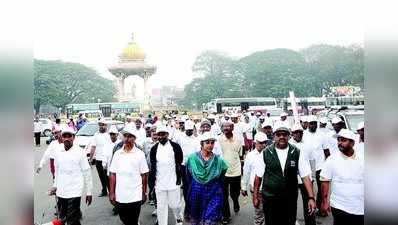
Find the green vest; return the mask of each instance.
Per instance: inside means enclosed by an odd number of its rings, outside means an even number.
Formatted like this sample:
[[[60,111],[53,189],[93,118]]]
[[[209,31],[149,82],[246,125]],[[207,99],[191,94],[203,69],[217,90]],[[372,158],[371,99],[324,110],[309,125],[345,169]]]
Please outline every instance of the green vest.
[[[282,171],[281,165],[275,148],[275,144],[272,144],[263,151],[263,157],[265,165],[265,169],[263,177],[262,192],[265,197],[283,197],[283,198],[287,197],[293,200],[294,198],[297,202],[298,190],[298,181],[297,177],[298,173],[298,164],[299,160],[300,150],[296,147],[294,145],[288,144],[288,151],[287,160],[285,165],[284,174]]]

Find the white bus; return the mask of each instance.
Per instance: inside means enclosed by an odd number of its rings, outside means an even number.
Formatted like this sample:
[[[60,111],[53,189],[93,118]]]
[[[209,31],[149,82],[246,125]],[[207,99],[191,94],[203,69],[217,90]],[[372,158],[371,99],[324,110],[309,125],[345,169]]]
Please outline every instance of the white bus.
[[[275,98],[267,97],[253,97],[249,98],[219,98],[215,99],[204,105],[204,109],[209,113],[222,113],[228,111],[240,112],[244,110],[247,111],[258,111],[265,112],[268,110],[277,109],[277,102]]]
[[[342,107],[346,107],[350,109],[359,109],[363,110],[364,108],[364,102],[365,102],[363,94],[358,96],[349,96],[331,97],[327,97],[326,100],[326,107],[329,108],[335,109],[339,109]]]
[[[316,111],[320,111],[326,108],[326,98],[324,97],[305,97],[301,98],[296,98],[297,108],[299,113],[302,113],[304,108],[304,105],[307,104],[309,113]],[[285,102],[287,102],[283,104],[286,104],[286,108],[288,111],[292,111],[292,108],[290,98],[286,98],[281,101]]]

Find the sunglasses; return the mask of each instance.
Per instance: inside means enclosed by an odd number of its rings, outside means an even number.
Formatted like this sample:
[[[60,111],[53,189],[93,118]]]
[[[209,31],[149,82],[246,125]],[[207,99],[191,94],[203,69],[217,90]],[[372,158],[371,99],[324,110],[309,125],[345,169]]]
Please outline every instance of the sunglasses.
[[[216,141],[211,141],[209,140],[204,142],[207,144],[214,144],[215,142]]]

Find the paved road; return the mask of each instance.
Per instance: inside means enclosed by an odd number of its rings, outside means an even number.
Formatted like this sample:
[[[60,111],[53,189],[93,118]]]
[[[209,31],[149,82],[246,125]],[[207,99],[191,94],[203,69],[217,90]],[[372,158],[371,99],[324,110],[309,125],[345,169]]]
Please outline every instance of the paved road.
[[[94,167],[92,168],[93,180],[93,202],[91,206],[87,207],[82,204],[83,218],[82,224],[87,225],[121,225],[121,223],[118,216],[112,216],[112,207],[106,197],[97,197],[100,192],[100,184],[98,176]],[[39,175],[35,175],[34,180],[34,221],[37,223],[47,222],[54,218],[54,214],[55,198],[47,195],[47,191],[51,185],[51,177],[47,166],[43,169]],[[231,225],[247,225],[252,224],[253,212],[253,207],[250,200],[247,201],[249,203],[243,204],[246,202],[241,195],[241,208],[240,212],[232,217]],[[156,219],[150,215],[154,208],[147,203],[141,208],[140,220],[140,224],[145,225],[152,225]],[[35,168],[36,168],[47,146],[45,144],[45,138],[42,138],[42,147],[33,147],[35,154]],[[301,197],[299,197],[298,208],[298,224],[304,224],[303,219]],[[326,218],[318,218],[317,224],[328,225],[332,224],[331,216]],[[169,224],[175,224],[171,214],[169,214]]]

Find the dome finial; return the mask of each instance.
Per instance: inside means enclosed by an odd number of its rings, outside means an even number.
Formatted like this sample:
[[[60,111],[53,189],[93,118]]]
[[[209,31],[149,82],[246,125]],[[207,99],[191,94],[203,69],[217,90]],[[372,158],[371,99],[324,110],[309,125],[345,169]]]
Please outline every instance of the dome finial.
[[[131,40],[134,41],[134,32],[132,32],[131,35]]]

